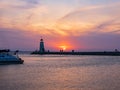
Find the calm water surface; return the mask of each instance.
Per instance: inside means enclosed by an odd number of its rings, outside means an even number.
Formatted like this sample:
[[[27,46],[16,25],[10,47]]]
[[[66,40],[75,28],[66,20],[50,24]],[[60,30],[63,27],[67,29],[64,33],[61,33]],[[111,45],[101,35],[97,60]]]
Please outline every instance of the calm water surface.
[[[0,90],[120,90],[120,57],[118,56],[76,56],[52,55],[45,55],[41,56],[33,55],[21,55],[21,58],[25,60],[24,64],[20,65],[0,65]]]

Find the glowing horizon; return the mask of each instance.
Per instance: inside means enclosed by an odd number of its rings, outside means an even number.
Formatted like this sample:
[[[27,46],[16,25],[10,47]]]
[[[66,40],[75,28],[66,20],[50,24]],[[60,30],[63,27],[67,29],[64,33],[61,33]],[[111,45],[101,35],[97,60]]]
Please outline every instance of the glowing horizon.
[[[0,0],[0,48],[20,49],[21,50],[34,50],[39,48],[39,39],[43,36],[45,43],[45,45],[46,49],[57,50],[61,49],[60,48],[59,46],[65,46],[64,49],[69,50],[74,50],[72,49],[79,50],[114,50],[115,48],[120,49],[120,39],[119,41],[120,35],[120,14],[119,10],[120,6],[120,1],[118,0],[96,0],[92,1],[88,0]]]

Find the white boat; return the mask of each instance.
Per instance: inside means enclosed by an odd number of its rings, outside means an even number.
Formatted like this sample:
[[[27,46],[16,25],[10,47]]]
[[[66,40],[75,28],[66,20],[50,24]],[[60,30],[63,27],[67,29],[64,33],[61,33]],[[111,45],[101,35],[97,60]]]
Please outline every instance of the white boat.
[[[0,64],[24,64],[22,63],[25,61],[20,58],[19,57],[17,53],[18,52],[17,50],[14,54],[16,55],[13,55],[9,53],[11,51],[9,50],[0,50]]]

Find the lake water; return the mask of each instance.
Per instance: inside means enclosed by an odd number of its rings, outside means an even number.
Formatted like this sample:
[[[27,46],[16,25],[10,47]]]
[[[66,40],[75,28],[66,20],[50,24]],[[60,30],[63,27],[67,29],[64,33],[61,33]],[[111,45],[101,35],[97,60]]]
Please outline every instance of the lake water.
[[[69,56],[61,55],[20,55],[21,58],[25,60],[24,64],[18,65],[0,65],[0,90],[120,90],[120,56],[77,56],[67,55]]]

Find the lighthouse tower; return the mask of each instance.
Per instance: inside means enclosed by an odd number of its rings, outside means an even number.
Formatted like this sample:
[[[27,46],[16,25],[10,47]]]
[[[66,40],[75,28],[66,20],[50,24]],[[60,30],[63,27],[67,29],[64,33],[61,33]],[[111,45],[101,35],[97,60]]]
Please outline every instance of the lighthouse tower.
[[[40,45],[39,52],[43,53],[44,51],[45,53],[44,42],[42,38],[40,40]]]

